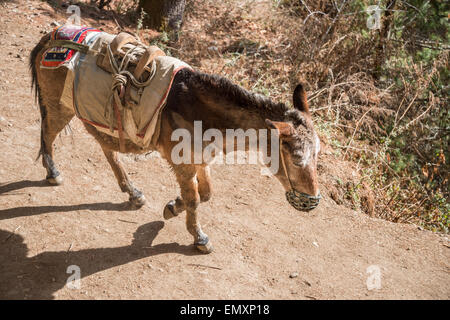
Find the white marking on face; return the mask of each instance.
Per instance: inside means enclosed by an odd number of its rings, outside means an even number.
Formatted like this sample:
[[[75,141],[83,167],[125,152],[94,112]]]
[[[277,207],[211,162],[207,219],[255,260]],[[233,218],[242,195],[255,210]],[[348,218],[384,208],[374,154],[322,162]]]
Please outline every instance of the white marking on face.
[[[309,147],[308,146],[304,153],[303,161],[301,163],[302,166],[305,167],[310,163],[312,159],[311,148]],[[320,150],[320,140],[317,134],[315,134],[315,144],[314,157],[318,157],[317,156]]]
[[[305,167],[310,163],[311,157],[311,150],[309,147],[305,150],[304,155],[304,157],[302,163],[300,164],[304,167]]]

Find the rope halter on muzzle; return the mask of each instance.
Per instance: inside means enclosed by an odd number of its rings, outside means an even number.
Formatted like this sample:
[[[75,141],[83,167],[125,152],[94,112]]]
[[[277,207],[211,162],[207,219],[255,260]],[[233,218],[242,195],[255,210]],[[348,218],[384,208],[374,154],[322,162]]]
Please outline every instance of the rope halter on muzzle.
[[[313,209],[317,207],[319,203],[321,198],[322,198],[320,193],[316,196],[309,195],[305,193],[297,191],[294,187],[292,182],[289,176],[285,163],[284,156],[282,152],[281,145],[281,140],[280,142],[280,146],[279,150],[283,168],[286,176],[291,186],[291,190],[287,191],[286,196],[287,201],[296,209],[300,211],[308,211]]]
[[[320,193],[319,192],[318,196],[313,196],[300,192],[299,192],[292,188],[292,189],[286,192],[286,198],[289,203],[296,209],[302,211],[308,211],[313,209],[317,207],[320,201],[321,197]]]

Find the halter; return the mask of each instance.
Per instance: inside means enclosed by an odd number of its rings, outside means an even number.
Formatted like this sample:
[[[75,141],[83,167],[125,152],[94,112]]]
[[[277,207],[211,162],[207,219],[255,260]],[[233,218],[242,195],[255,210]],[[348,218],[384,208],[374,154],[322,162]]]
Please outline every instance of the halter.
[[[302,211],[308,211],[313,209],[318,206],[321,196],[320,191],[317,196],[312,196],[305,193],[300,192],[295,189],[291,180],[288,173],[285,162],[281,147],[282,145],[281,139],[279,143],[279,148],[280,156],[284,172],[291,186],[291,190],[286,192],[286,198],[289,203],[296,209]]]

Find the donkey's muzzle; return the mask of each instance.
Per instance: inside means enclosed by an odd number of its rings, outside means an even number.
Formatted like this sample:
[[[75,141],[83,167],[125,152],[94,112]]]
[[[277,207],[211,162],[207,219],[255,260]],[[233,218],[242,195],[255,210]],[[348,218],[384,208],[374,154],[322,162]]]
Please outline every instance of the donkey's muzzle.
[[[313,196],[291,189],[291,190],[286,192],[286,198],[289,203],[296,209],[300,211],[309,211],[317,207],[320,201],[321,197],[320,192],[317,196]]]

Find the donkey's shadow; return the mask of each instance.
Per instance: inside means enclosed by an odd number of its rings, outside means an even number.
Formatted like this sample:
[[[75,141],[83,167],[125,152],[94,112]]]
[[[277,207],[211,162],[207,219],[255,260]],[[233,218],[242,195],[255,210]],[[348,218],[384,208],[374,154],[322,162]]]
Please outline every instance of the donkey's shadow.
[[[82,210],[101,211],[125,211],[136,210],[131,206],[129,201],[120,203],[102,202],[68,205],[58,205],[36,206],[28,206],[16,207],[5,209],[0,209],[0,220],[29,216],[37,215],[56,212],[65,212]],[[24,192],[19,191],[26,188],[37,187],[43,188],[52,186],[46,180],[36,181],[25,180],[7,183],[0,183],[0,200],[2,196],[27,194]]]
[[[176,243],[159,244],[150,246],[164,225],[163,221],[155,221],[139,227],[134,234],[134,239],[131,245],[121,247],[88,249],[75,251],[44,252],[32,257],[27,257],[28,249],[22,236],[0,229],[0,299],[53,299],[56,291],[64,287],[68,279],[72,274],[67,272],[69,266],[74,265],[79,267],[81,278],[91,275],[104,270],[144,258],[166,253],[174,253],[186,255],[196,255],[200,254],[193,245],[180,245]],[[81,290],[83,289],[81,280]]]

